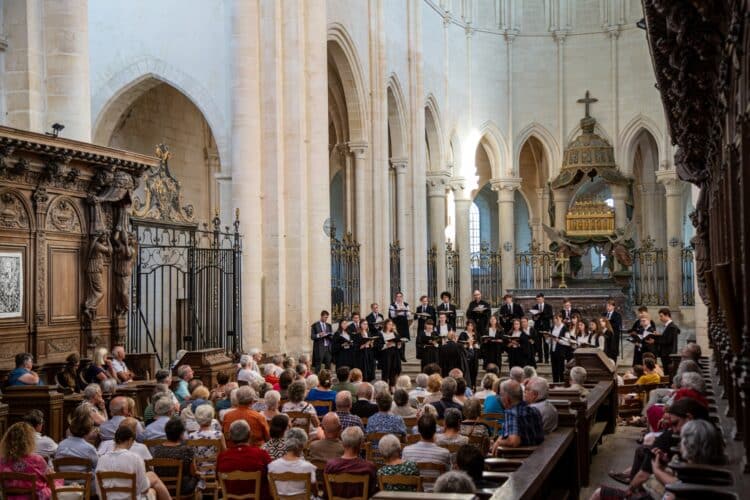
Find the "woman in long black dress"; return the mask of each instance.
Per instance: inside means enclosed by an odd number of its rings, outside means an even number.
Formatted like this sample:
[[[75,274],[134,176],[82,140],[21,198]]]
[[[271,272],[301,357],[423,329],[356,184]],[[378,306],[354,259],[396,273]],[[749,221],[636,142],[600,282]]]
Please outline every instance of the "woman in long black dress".
[[[488,334],[483,340],[482,344],[483,368],[486,370],[488,364],[493,363],[497,365],[502,373],[502,355],[504,344],[502,337],[504,333],[503,329],[499,326],[497,317],[493,315],[490,319],[488,327]]]
[[[353,340],[350,331],[350,322],[341,321],[339,330],[335,334],[333,340],[333,350],[336,367],[346,366],[350,368],[354,367],[355,358],[354,357],[355,352]]]
[[[354,366],[358,368],[362,371],[364,381],[371,382],[375,379],[375,351],[374,344],[377,339],[377,335],[370,336],[369,329],[369,325],[368,320],[364,319],[359,322],[359,331],[354,337],[354,348],[355,352],[354,359]]]
[[[423,330],[418,332],[417,339],[417,348],[421,350],[421,368],[424,372],[425,367],[430,364],[435,363],[439,364],[439,353],[440,339],[438,335],[434,330],[434,322],[430,319],[426,319]]]
[[[615,342],[615,338],[613,332],[613,328],[609,320],[605,316],[598,319],[598,329],[599,335],[604,337],[604,352],[615,364],[617,360],[617,352],[618,347]]]
[[[476,328],[476,323],[472,320],[468,320],[466,323],[465,331],[461,333],[458,339],[459,343],[463,345],[466,357],[468,363],[469,373],[464,375],[467,380],[470,387],[475,388],[478,371],[478,361],[480,353],[480,344]]]
[[[519,319],[513,319],[511,330],[509,333],[510,340],[506,349],[507,349],[510,368],[517,366],[523,367],[529,364],[528,357],[529,357],[530,349],[529,336],[521,328],[521,324]]]
[[[391,319],[386,319],[383,324],[383,329],[374,347],[379,354],[381,373],[381,379],[388,382],[389,387],[394,387],[397,379],[401,372],[400,338],[394,323]]]

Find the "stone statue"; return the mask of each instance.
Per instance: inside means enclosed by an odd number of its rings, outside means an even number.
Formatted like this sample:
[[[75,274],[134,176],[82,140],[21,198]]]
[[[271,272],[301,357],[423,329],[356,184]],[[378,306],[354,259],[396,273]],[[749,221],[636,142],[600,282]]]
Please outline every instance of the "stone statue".
[[[108,239],[109,237],[107,231],[99,231],[93,235],[91,245],[89,249],[87,270],[88,282],[88,290],[83,312],[89,323],[93,322],[96,317],[96,310],[103,297],[104,292],[103,275],[105,259],[112,254],[112,249]]]
[[[136,253],[136,245],[135,238],[133,234],[124,230],[118,229],[112,239],[114,256],[113,265],[115,280],[115,311],[117,315],[125,314],[129,311],[130,301],[130,279],[134,260]]]
[[[633,230],[633,225],[632,221],[629,221],[624,227],[616,229],[616,237],[614,238],[607,236],[609,242],[605,247],[605,254],[615,258],[619,264],[628,269],[633,263],[633,257],[627,245],[632,242]]]

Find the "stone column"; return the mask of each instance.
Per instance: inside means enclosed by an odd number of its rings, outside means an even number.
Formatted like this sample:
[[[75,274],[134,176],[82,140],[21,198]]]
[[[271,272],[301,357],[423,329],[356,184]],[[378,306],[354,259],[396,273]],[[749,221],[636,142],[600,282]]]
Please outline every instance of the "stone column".
[[[466,179],[462,178],[455,178],[451,184],[451,188],[454,192],[455,216],[455,243],[454,248],[458,250],[460,262],[459,276],[460,282],[460,299],[465,304],[456,304],[460,308],[471,301],[471,258],[469,240],[469,214],[472,201],[469,190],[466,185]]]
[[[45,68],[47,110],[46,123],[42,124],[45,131],[50,130],[53,123],[65,124],[65,129],[60,133],[64,137],[89,142],[91,138],[91,111],[88,26],[88,0],[44,0],[43,19],[46,61]]]
[[[546,248],[546,234],[542,227],[543,224],[549,224],[549,217],[548,213],[549,201],[549,192],[547,188],[537,188],[535,191],[537,196],[539,217],[539,225],[534,232],[536,241],[541,244]],[[520,249],[521,251],[525,251],[527,249]]]
[[[354,237],[360,245],[360,300],[364,302],[360,304],[360,311],[369,311],[369,306],[365,303],[368,299],[372,284],[370,277],[372,273],[372,263],[370,258],[365,258],[372,249],[370,240],[373,229],[373,222],[366,211],[367,203],[371,201],[372,191],[371,181],[367,177],[366,155],[368,150],[368,144],[364,142],[348,142],[349,150],[353,156],[354,190]]]
[[[445,290],[446,284],[445,248],[446,204],[446,190],[448,186],[449,177],[449,173],[445,171],[439,172],[430,172],[427,176],[427,190],[429,207],[429,246],[436,246],[436,279],[438,294]]]
[[[555,223],[554,228],[560,231],[564,231],[567,211],[570,200],[571,192],[570,188],[564,188],[555,189],[553,192],[555,215]]]
[[[615,228],[623,228],[627,223],[627,210],[626,206],[627,194],[627,186],[619,185],[611,185],[610,187],[614,204],[615,216]]]
[[[263,333],[262,314],[263,244],[261,236],[262,231],[261,174],[258,163],[247,160],[256,157],[261,149],[261,122],[262,114],[260,109],[259,60],[260,44],[257,19],[260,15],[258,3],[235,0],[232,5],[232,118],[232,201],[234,206],[240,209],[241,232],[245,237],[242,268],[243,330],[243,344],[245,348],[262,347]]]
[[[656,171],[657,180],[663,184],[666,192],[666,223],[667,251],[668,304],[671,310],[679,310],[682,304],[682,260],[681,251],[683,239],[682,230],[682,201],[683,185],[674,169]]]
[[[498,214],[498,230],[501,253],[502,283],[503,292],[516,287],[515,264],[515,231],[514,208],[514,199],[516,190],[520,187],[522,178],[499,178],[491,180],[492,189],[497,192]]]
[[[400,256],[401,260],[400,275],[399,279],[401,284],[400,287],[406,298],[410,296],[405,289],[408,286],[405,279],[404,269],[408,262],[406,258],[407,251],[406,247],[410,240],[407,236],[407,214],[410,210],[407,206],[407,185],[406,179],[408,159],[391,159],[391,165],[395,173],[396,183],[396,237],[402,250]]]

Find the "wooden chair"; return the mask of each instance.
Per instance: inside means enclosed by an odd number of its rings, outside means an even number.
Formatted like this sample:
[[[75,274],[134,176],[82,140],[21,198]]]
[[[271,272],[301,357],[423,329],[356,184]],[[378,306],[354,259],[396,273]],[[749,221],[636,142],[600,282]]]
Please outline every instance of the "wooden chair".
[[[72,468],[84,468],[86,472],[91,472],[93,469],[93,463],[88,459],[76,457],[62,457],[60,458],[53,459],[53,467],[55,472],[74,472],[69,469]],[[75,472],[79,472],[77,469]]]
[[[404,486],[414,489],[409,491],[422,492],[422,480],[421,476],[393,475],[378,475],[379,489],[382,491],[393,489],[385,486]]]
[[[152,439],[148,440],[144,440],[143,442],[144,446],[145,446],[150,449],[154,447],[158,446],[166,442],[166,439]]]
[[[98,471],[96,476],[99,487],[100,500],[107,500],[110,493],[124,493],[129,494],[129,498],[137,498],[136,483],[136,478],[135,474],[120,472],[108,472]],[[130,481],[130,486],[105,486],[107,480],[124,481]]]
[[[219,483],[222,491],[223,500],[261,500],[262,471],[251,472],[239,471],[233,471],[231,472],[222,472],[218,474]],[[254,488],[244,487],[242,489],[243,493],[239,494],[232,494],[227,491],[227,481],[237,481],[248,482],[252,481],[254,484]]]
[[[331,411],[333,406],[333,401],[327,400],[311,400],[307,402],[315,408],[316,412],[320,416],[319,409],[325,409],[325,414]]]
[[[407,434],[405,440],[405,444],[408,445],[414,444],[420,441],[421,439],[421,435],[419,434]]]
[[[91,493],[91,473],[65,472],[56,472],[47,474],[47,482],[51,491],[51,500],[58,500],[60,493],[75,493],[79,494],[81,500],[89,500]],[[63,486],[58,486],[56,481],[61,481]]]
[[[195,439],[186,441],[186,445],[193,448],[211,448],[215,451],[207,456],[201,457],[196,456],[194,460],[197,474],[203,481],[205,486],[203,490],[204,495],[212,495],[214,499],[218,499],[219,485],[216,476],[216,468],[217,456],[224,448],[220,439]]]
[[[309,473],[294,473],[288,472],[286,473],[269,473],[269,481],[271,494],[275,500],[310,500],[312,493],[312,484]],[[304,492],[296,495],[283,495],[278,493],[277,482],[291,482],[289,481],[300,482],[304,482]]]
[[[485,413],[481,415],[481,420],[488,428],[490,433],[490,437],[495,437],[500,434],[502,430],[504,419],[504,414],[500,413]]]
[[[354,474],[342,473],[340,474],[325,474],[325,481],[328,500],[369,500],[369,474]],[[337,496],[333,494],[335,485],[344,485],[342,484],[353,485],[361,485],[362,491],[362,495],[358,496]]]
[[[484,456],[488,453],[490,445],[490,440],[488,436],[483,436],[469,435],[468,437],[469,441],[468,441],[470,445],[477,447],[482,453]]]
[[[363,428],[366,428],[368,420],[368,417],[360,417],[361,423],[362,421]]]
[[[320,494],[315,495],[319,497],[324,497],[325,483],[324,472],[327,461],[320,459],[312,459],[307,461],[311,462],[316,468],[316,488]]]
[[[416,463],[420,471],[420,476],[422,479],[422,486],[425,491],[432,491],[435,482],[440,475],[446,472],[446,466],[441,463],[420,462]],[[429,488],[425,487],[429,484]]]
[[[455,444],[439,444],[438,446],[448,450],[451,454],[451,457],[454,458],[458,450],[462,445],[453,443]]]
[[[36,500],[37,498],[36,485],[35,487],[36,477],[34,474],[30,474],[13,472],[2,472],[0,475],[0,494],[4,500],[12,496],[22,496],[27,497],[31,500]],[[11,481],[20,482],[28,482],[29,486],[13,486],[15,487],[6,486],[6,483]]]
[[[413,427],[417,425],[417,420],[416,416],[412,417],[403,417],[403,420],[405,425],[408,431],[409,430],[413,428]]]
[[[183,474],[183,462],[177,459],[163,458],[154,458],[145,462],[146,468],[152,470],[158,475],[173,498],[179,500],[184,496],[181,493]]]
[[[312,417],[309,413],[303,412],[299,412],[295,411],[293,412],[288,412],[286,413],[289,418],[290,423],[291,427],[303,429],[307,433],[309,433],[311,424]]]

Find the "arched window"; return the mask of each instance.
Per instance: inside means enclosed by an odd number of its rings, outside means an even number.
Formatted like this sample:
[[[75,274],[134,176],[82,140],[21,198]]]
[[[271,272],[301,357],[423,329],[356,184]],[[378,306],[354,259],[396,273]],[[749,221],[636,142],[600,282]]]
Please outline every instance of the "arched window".
[[[480,215],[479,208],[475,202],[473,202],[470,208],[469,221],[469,248],[471,253],[480,252]]]

